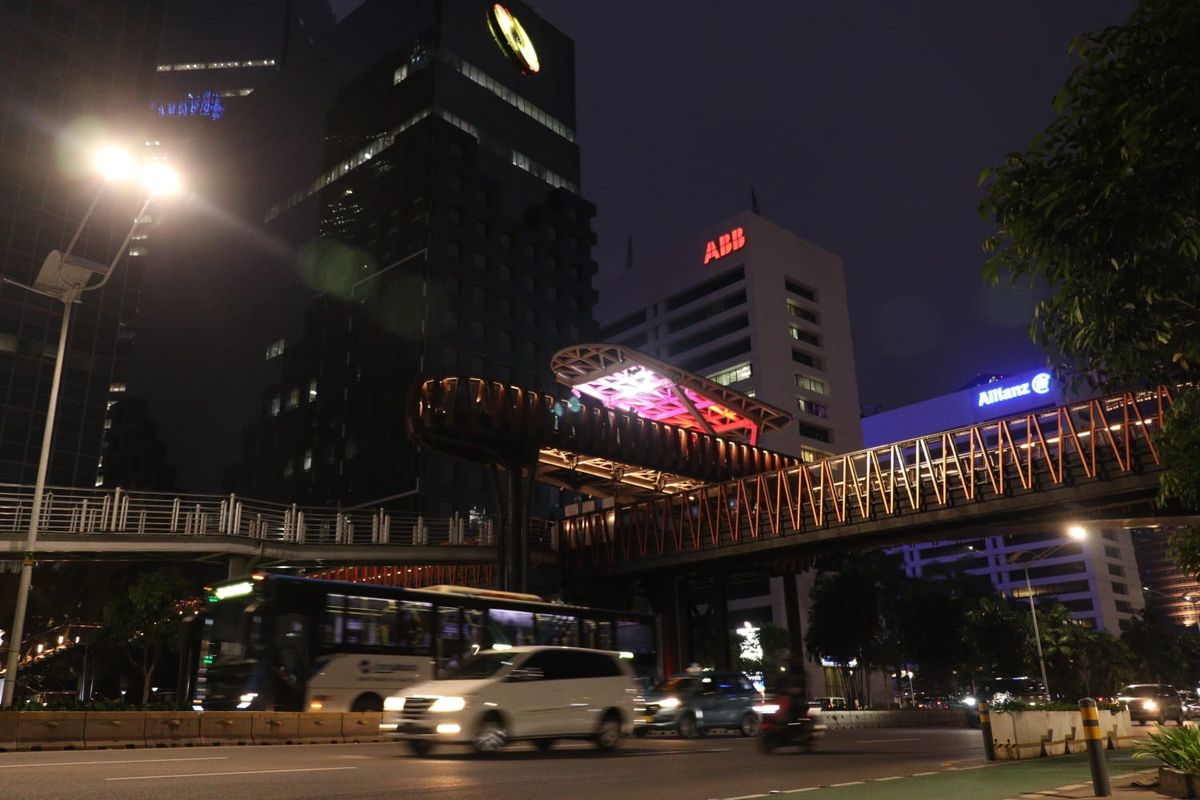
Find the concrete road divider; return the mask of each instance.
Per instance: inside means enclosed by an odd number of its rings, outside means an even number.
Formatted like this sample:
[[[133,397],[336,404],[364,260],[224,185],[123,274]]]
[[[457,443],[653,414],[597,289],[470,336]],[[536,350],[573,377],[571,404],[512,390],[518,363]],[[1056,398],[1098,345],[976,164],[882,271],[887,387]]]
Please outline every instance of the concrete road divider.
[[[84,743],[87,748],[92,749],[142,747],[145,743],[145,714],[141,712],[121,712],[86,712],[84,731]]]
[[[200,713],[179,711],[145,711],[144,740],[146,745],[153,747],[182,746],[194,746],[200,744]]]
[[[0,712],[0,752],[12,751],[17,749],[18,723],[19,716],[17,712]]]
[[[348,742],[376,741],[380,739],[381,712],[359,712],[357,713],[343,713],[342,718],[342,740]]]
[[[299,715],[299,741],[305,743],[329,743],[342,741],[342,714],[338,712],[307,712]]]
[[[278,712],[250,712],[252,716],[251,730],[254,744],[291,744],[300,742],[299,729],[300,713]]]
[[[200,742],[206,745],[235,744],[244,745],[253,743],[252,728],[253,712],[204,712],[200,719]]]
[[[17,712],[18,721],[17,740],[17,749],[26,750],[80,749],[85,747],[84,731],[87,712]]]

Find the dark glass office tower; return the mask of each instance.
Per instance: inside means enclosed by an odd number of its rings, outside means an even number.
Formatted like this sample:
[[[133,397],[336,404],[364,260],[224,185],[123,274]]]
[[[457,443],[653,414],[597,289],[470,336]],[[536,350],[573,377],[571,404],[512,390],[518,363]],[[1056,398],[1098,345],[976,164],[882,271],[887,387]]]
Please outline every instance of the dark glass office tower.
[[[49,251],[64,248],[98,186],[89,181],[85,153],[88,138],[101,128],[135,142],[145,130],[163,4],[149,0],[5,0],[0,7],[0,270],[6,278],[29,284]],[[87,295],[73,316],[49,475],[51,484],[92,485],[96,479],[104,414],[110,387],[121,390],[130,338],[139,305],[140,265],[126,262],[103,291]],[[34,482],[61,318],[62,304],[9,284],[0,284],[0,482]],[[126,232],[136,201],[115,191],[102,204],[77,249],[78,255],[108,262]]]
[[[320,167],[307,173],[290,170],[291,187],[270,202],[265,213],[278,237],[301,242],[299,272],[316,293],[299,336],[262,344],[273,376],[262,398],[261,419],[246,435],[244,457],[233,478],[239,492],[281,500],[349,505],[372,502],[440,514],[494,508],[492,484],[486,473],[415,451],[404,433],[404,396],[422,375],[474,374],[544,390],[554,385],[548,361],[557,348],[593,337],[593,207],[580,196],[579,156],[575,133],[574,42],[524,5],[462,0],[444,2],[368,2],[343,22],[342,36],[322,62],[331,70],[337,52],[355,52],[349,37],[391,26],[391,42],[371,64],[340,81],[320,125]],[[266,118],[295,132],[300,111],[315,104],[311,72],[307,97],[296,90],[306,73],[299,69],[294,82],[283,73],[276,105],[267,106],[267,88],[254,94]],[[257,162],[268,174],[303,161],[300,143],[264,134],[276,147]]]

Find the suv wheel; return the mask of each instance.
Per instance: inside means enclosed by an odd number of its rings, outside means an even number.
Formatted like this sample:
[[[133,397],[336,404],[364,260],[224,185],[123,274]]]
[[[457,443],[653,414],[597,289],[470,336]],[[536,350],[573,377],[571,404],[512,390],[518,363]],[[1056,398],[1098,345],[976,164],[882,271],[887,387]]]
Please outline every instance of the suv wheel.
[[[742,717],[740,721],[739,730],[742,736],[747,737],[753,737],[758,735],[759,729],[759,720],[756,714],[752,712],[746,712]]]
[[[417,756],[425,756],[432,750],[433,744],[426,740],[419,740],[413,739],[406,741],[406,745],[411,753]]]
[[[595,742],[598,749],[606,752],[614,750],[618,745],[621,734],[620,718],[615,712],[609,711],[601,722],[595,738]]]
[[[496,714],[486,718],[481,722],[472,739],[471,744],[476,753],[483,754],[492,754],[503,748],[507,743],[507,733],[502,720]]]
[[[689,739],[697,738],[700,734],[699,728],[694,715],[690,711],[683,715],[678,724],[678,731],[680,738]]]

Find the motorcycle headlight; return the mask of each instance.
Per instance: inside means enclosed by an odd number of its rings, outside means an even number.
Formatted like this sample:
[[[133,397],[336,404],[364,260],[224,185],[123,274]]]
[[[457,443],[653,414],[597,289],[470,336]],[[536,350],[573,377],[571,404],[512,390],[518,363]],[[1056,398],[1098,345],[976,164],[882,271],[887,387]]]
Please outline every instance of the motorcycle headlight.
[[[454,712],[462,710],[465,706],[465,698],[456,696],[446,696],[438,698],[430,707],[429,712],[436,713]]]

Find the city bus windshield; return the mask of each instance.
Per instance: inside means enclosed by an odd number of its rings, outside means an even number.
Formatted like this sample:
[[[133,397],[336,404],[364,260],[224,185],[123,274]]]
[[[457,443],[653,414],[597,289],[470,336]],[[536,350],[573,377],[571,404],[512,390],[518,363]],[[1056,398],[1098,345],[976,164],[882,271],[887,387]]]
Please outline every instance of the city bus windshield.
[[[490,677],[506,667],[512,666],[515,660],[513,654],[505,653],[485,653],[468,658],[462,664],[447,671],[445,679],[458,680],[481,679]]]

